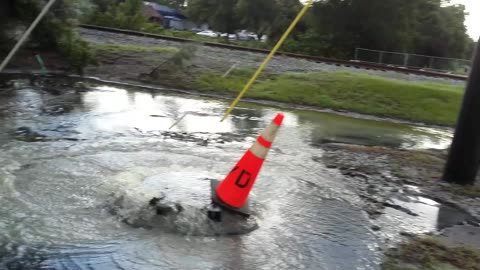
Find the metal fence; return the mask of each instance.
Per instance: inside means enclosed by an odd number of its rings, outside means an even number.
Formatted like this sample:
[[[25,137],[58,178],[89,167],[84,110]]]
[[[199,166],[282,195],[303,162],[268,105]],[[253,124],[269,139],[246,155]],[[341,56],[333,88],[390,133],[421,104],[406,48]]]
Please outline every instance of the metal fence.
[[[468,74],[470,68],[472,63],[470,60],[449,58],[439,57],[424,55],[384,51],[361,48],[355,48],[355,60],[357,61],[404,67],[406,68],[419,69],[431,71],[448,72],[458,74]]]

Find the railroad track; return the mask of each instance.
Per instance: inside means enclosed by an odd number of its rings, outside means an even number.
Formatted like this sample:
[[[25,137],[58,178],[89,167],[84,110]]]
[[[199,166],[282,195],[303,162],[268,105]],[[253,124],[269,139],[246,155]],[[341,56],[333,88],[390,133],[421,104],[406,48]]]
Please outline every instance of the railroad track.
[[[284,52],[279,52],[275,55],[303,59],[316,62],[340,66],[352,67],[369,70],[373,70],[392,71],[409,74],[423,75],[424,76],[445,78],[459,80],[468,80],[467,76],[462,75],[438,72],[422,70],[423,69],[415,69],[396,66],[386,65],[357,61],[352,61],[329,58]],[[162,35],[136,31],[114,28],[92,25],[80,24],[79,27],[87,29],[137,36],[166,40],[185,43],[190,42],[194,42],[198,43],[199,41],[183,38]],[[265,54],[269,54],[269,50],[260,49],[213,42],[200,42],[205,46],[221,48],[240,51],[244,51]]]

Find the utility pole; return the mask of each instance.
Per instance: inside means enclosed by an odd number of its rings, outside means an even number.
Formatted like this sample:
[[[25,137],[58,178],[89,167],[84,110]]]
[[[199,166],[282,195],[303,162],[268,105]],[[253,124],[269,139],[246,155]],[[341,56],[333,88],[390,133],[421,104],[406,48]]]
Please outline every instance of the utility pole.
[[[473,185],[480,165],[480,43],[477,43],[475,54],[463,100],[461,111],[458,119],[454,137],[443,176],[443,180],[449,182],[464,185]]]

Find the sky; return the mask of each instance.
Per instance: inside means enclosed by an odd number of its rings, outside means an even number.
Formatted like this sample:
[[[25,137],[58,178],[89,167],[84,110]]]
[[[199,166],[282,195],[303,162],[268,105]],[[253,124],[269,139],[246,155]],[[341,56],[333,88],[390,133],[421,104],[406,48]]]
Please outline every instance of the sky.
[[[470,13],[468,17],[467,16],[465,25],[466,23],[468,33],[474,40],[478,40],[480,36],[480,0],[452,0],[452,4],[462,4],[466,6],[466,9],[468,13]]]

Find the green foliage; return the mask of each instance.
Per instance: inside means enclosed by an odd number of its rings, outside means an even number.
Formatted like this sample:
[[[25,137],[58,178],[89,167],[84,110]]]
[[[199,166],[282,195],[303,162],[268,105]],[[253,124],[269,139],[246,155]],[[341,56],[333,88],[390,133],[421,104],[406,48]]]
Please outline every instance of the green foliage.
[[[119,2],[112,0],[96,0],[93,2],[97,5],[98,9],[86,16],[83,20],[85,23],[108,27],[113,27],[138,31],[143,31],[155,33],[160,33],[164,30],[159,24],[149,23],[146,17],[142,14],[143,2],[142,0],[127,0]]]
[[[187,15],[193,20],[202,22],[206,22],[214,29],[221,32],[226,33],[234,33],[240,26],[238,17],[235,11],[235,7],[239,0],[189,0],[188,2]]]
[[[244,28],[256,32],[259,38],[266,34],[270,31],[271,27],[271,23],[274,19],[277,12],[277,8],[275,0],[265,0],[261,1],[255,0],[238,0],[235,7],[235,12],[240,20],[240,25]]]
[[[301,20],[285,44],[284,50],[292,52],[347,59],[351,59],[356,47],[390,51],[396,51],[452,58],[470,58],[473,42],[468,38],[464,24],[466,8],[462,5],[446,5],[448,1],[436,0],[326,0],[316,1],[303,20]],[[231,32],[238,29],[248,29],[260,35],[268,34],[270,44],[274,44],[284,32],[303,6],[299,0],[190,0],[187,9],[188,15],[196,21],[208,22],[213,29],[223,32]],[[415,65],[428,67],[430,59],[417,59]],[[456,68],[446,63],[444,69]]]
[[[390,51],[401,51],[420,54],[446,57],[463,58],[469,41],[464,24],[465,16],[465,10],[463,5],[449,6],[443,6],[441,0],[349,0],[342,1],[336,0],[316,1],[306,19],[308,30],[314,32],[320,41],[317,51],[324,51],[324,55],[338,56],[340,58],[349,58],[353,56],[354,49],[358,47]],[[299,38],[298,42],[303,43],[305,39]],[[307,43],[311,42],[307,39]]]
[[[159,80],[163,76],[166,74],[174,74],[180,71],[185,71],[186,67],[190,64],[191,60],[194,58],[197,48],[194,44],[187,44],[179,50],[167,60],[162,63],[153,69],[148,75],[149,79]]]
[[[70,29],[66,29],[59,37],[57,41],[57,46],[60,53],[64,55],[70,64],[75,70],[79,74],[83,74],[83,70],[87,65],[92,64],[96,64],[95,58],[91,51],[88,43],[80,38],[79,36]]]
[[[328,108],[346,110],[366,114],[375,115],[442,125],[454,125],[463,93],[462,87],[443,84],[419,83],[413,83],[354,73],[338,72],[331,73],[327,72],[318,72],[306,74],[286,74],[261,78],[259,82],[247,93],[247,97]],[[224,91],[238,93],[248,80],[250,76],[235,74],[226,78],[213,74],[204,74],[198,78],[196,87],[203,90]]]
[[[161,33],[164,35],[165,35],[182,38],[190,39],[203,38],[202,36],[197,36],[195,33],[186,31],[168,30],[166,30]],[[211,41],[211,39],[207,38],[208,39],[203,39],[203,41]],[[201,39],[200,41],[202,41]]]
[[[84,66],[95,62],[87,43],[82,40],[72,30],[75,24],[75,17],[83,5],[77,0],[65,0],[63,1],[57,1],[50,11],[42,20],[32,33],[30,37],[30,42],[25,46],[36,49],[53,49],[58,51],[71,65],[77,73],[82,73]],[[19,0],[10,2],[13,4],[9,7],[10,11],[6,15],[6,21],[10,22],[14,26],[22,25],[26,27],[36,18],[44,4],[44,1],[34,0]],[[2,42],[0,46],[4,45],[11,49],[10,44]],[[9,30],[6,27],[1,29]]]
[[[192,60],[195,55],[197,48],[194,44],[188,44],[183,47],[183,48],[179,50],[167,61],[169,65],[177,68],[178,69],[184,69],[187,64]]]
[[[273,44],[277,42],[293,20],[297,15],[303,6],[299,0],[276,0],[275,16],[269,32],[267,33],[268,37],[269,43]],[[304,20],[301,20],[291,35],[293,39],[297,34],[299,32],[305,31],[305,24]]]
[[[301,20],[281,50],[298,53],[346,59],[351,59],[356,47],[456,58],[470,58],[474,47],[474,42],[467,36],[464,24],[465,16],[465,8],[461,5],[449,6],[447,1],[437,0],[326,0],[316,1],[303,20]],[[234,42],[240,45],[268,49],[276,42],[302,7],[300,0],[188,0],[188,7],[183,0],[154,0],[155,2],[175,7],[186,7],[187,14],[193,21],[206,22],[216,31],[232,33],[239,29],[255,31],[259,35],[266,34],[269,38],[268,44],[257,42]],[[199,41],[230,42],[225,39],[212,39],[198,36],[191,32],[165,30],[158,23],[150,23],[142,14],[143,0],[62,0],[56,4],[32,35],[32,43],[42,47],[57,48],[61,39],[64,47],[66,40],[71,40],[67,28],[72,27],[77,16],[87,13],[83,18],[83,22],[93,24],[168,35],[193,39]],[[44,1],[36,0],[17,0],[15,1],[3,1],[0,5],[0,28],[0,50],[11,47],[10,23],[20,21],[26,25],[36,17]],[[428,59],[419,59],[412,60],[418,66],[428,66]],[[454,70],[459,68],[446,63],[441,68]]]
[[[451,185],[449,186],[445,186],[444,188],[449,191],[455,194],[459,194],[457,195],[473,198],[480,198],[480,187],[476,186],[467,186],[455,185]]]
[[[308,29],[306,32],[302,32],[298,33],[295,37],[291,37],[287,39],[283,46],[283,50],[289,52],[311,55],[321,55],[326,57],[330,57],[347,58],[348,53],[330,43],[330,42],[327,36],[324,36],[317,32],[312,29]]]
[[[466,48],[464,59],[471,59],[473,58],[474,50],[477,44],[473,39],[470,39],[467,45],[467,50]]]
[[[255,0],[189,0],[187,8],[187,15],[192,19],[199,22],[206,22],[215,30],[225,33],[233,33],[237,30],[242,29],[247,29],[255,32],[260,36],[267,34],[274,41],[280,37],[297,14],[302,6],[299,0],[265,0],[261,1]]]
[[[158,34],[165,34],[165,30],[166,31],[160,24],[152,22],[144,22],[139,30],[139,31],[151,33]]]

